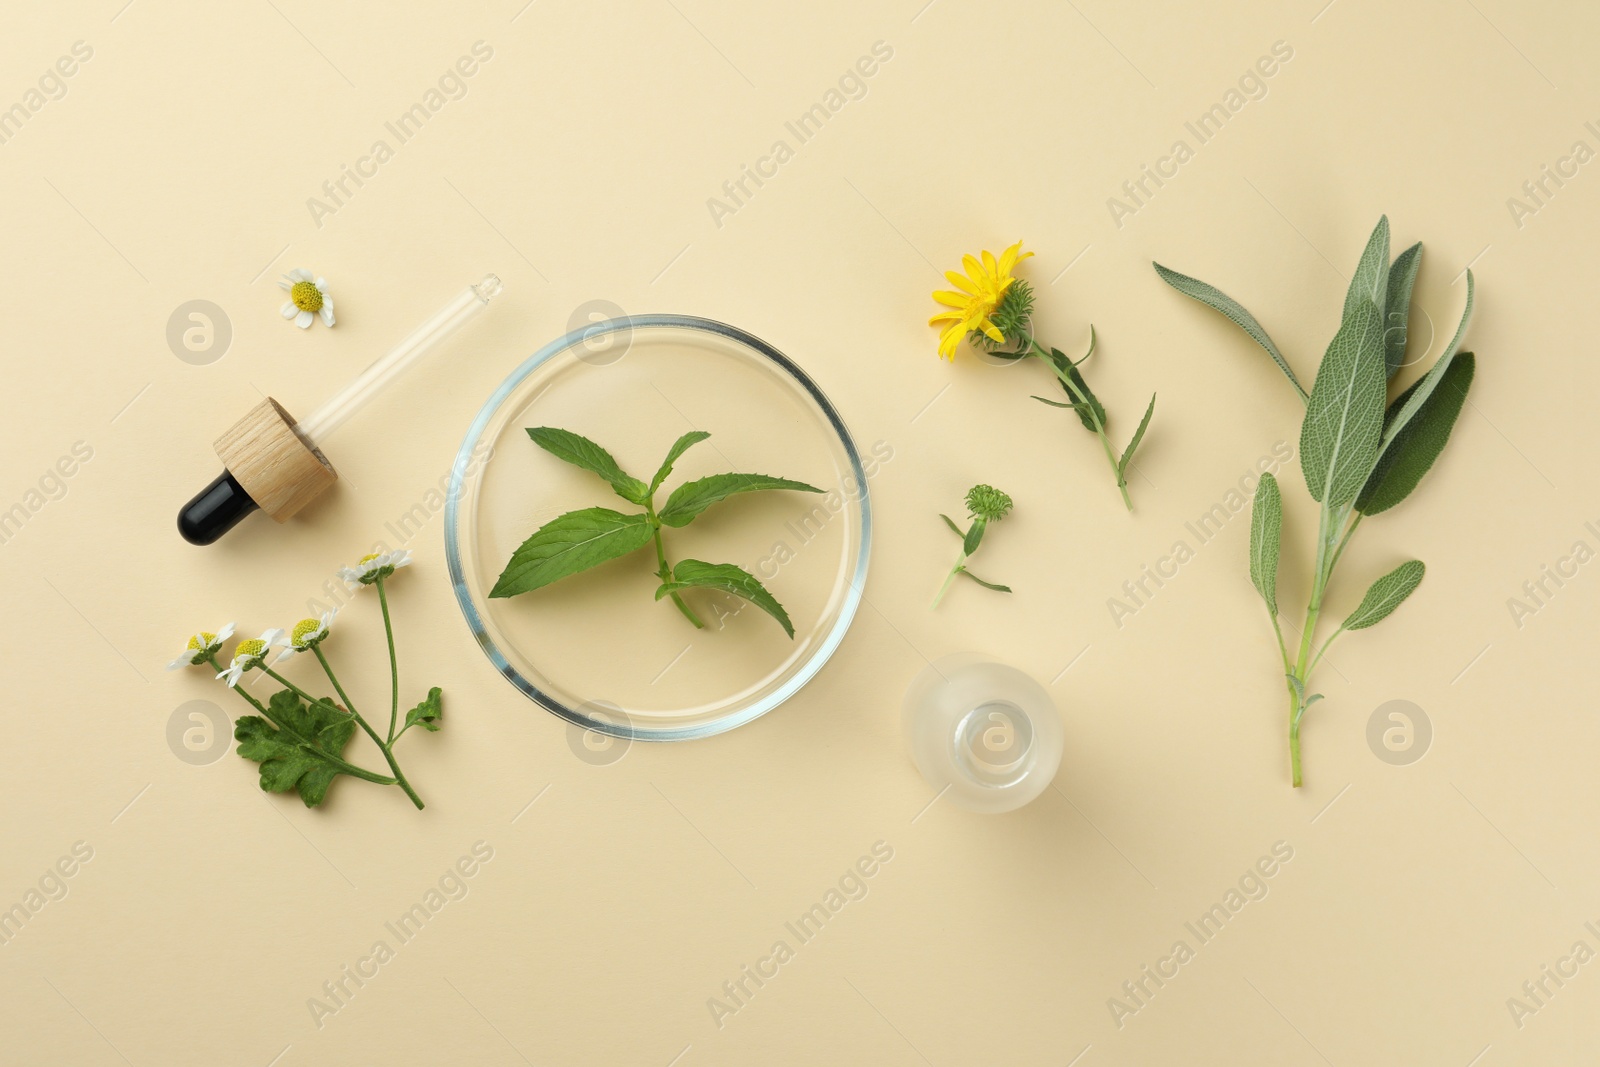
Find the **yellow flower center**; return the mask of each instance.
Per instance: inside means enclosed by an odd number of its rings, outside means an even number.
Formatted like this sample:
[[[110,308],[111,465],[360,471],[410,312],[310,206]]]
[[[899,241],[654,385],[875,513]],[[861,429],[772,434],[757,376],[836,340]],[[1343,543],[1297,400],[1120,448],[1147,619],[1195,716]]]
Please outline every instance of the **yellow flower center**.
[[[370,562],[379,558],[380,553],[373,553],[362,557],[358,562],[360,564],[365,564]]]
[[[266,649],[265,642],[259,639],[250,639],[240,642],[236,649],[235,658],[253,658],[260,657]]]
[[[187,648],[192,651],[199,651],[208,647],[216,641],[216,634],[209,632],[201,632],[190,638]]]
[[[323,307],[323,295],[313,282],[307,281],[298,281],[292,288],[290,293],[292,301],[297,308],[303,311],[316,312]]]
[[[308,618],[302,620],[296,624],[292,631],[291,636],[292,643],[297,647],[304,647],[304,642],[307,637],[315,634],[321,629],[321,623],[319,619]]]

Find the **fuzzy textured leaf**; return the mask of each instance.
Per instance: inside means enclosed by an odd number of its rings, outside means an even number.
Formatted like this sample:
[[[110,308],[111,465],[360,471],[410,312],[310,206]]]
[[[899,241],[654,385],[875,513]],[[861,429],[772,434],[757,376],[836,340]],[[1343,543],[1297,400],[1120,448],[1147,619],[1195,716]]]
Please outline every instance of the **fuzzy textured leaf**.
[[[1386,369],[1387,375],[1391,380],[1403,363],[1408,336],[1409,313],[1414,285],[1420,265],[1422,243],[1418,242],[1397,256],[1389,270],[1387,298],[1384,311],[1385,325]]]
[[[321,805],[334,778],[343,772],[323,757],[339,758],[357,728],[353,719],[325,699],[309,706],[296,694],[287,688],[271,696],[268,707],[273,723],[257,715],[243,716],[235,724],[238,755],[260,763],[260,788],[269,792],[297,791],[307,808]]]
[[[1386,448],[1408,424],[1427,401],[1448,371],[1466,332],[1474,306],[1474,278],[1470,268],[1465,271],[1467,292],[1463,314],[1456,332],[1451,341],[1424,377],[1409,391],[1405,400],[1393,417],[1386,420],[1383,432],[1383,444]]]
[[[553,427],[529,427],[526,432],[535,443],[559,459],[599,475],[611,485],[618,495],[631,503],[643,505],[650,491],[643,482],[623,471],[615,459],[606,449],[589,439],[567,430]]]
[[[1300,441],[1302,468],[1312,498],[1332,509],[1351,503],[1363,486],[1377,461],[1383,426],[1386,386],[1381,316],[1371,301],[1361,301],[1347,316],[1325,352],[1307,406]]]
[[[541,527],[516,550],[490,593],[490,597],[508,597],[527,592],[625,555],[650,543],[652,538],[651,526],[645,514],[625,515],[606,508],[594,507],[564,514]]]
[[[1431,467],[1447,442],[1464,403],[1475,373],[1475,355],[1469,351],[1455,356],[1438,386],[1405,428],[1383,449],[1377,464],[1354,504],[1359,512],[1369,515],[1388,510],[1407,497]],[[1420,380],[1391,404],[1389,410],[1391,417],[1400,410],[1420,384]]]
[[[1385,312],[1388,289],[1390,228],[1387,216],[1383,214],[1372,232],[1347,290],[1342,317],[1348,319],[1363,299],[1369,301],[1378,309],[1381,320]]]
[[[673,567],[673,581],[661,585],[656,592],[657,601],[674,592],[692,588],[707,588],[734,595],[755,605],[773,617],[792,640],[794,636],[794,628],[784,608],[756,578],[734,564],[714,564],[685,558]]]
[[[1158,263],[1152,264],[1160,277],[1179,292],[1216,310],[1240,327],[1269,354],[1303,399],[1308,395],[1279,349],[1257,320],[1243,306],[1223,292],[1211,285],[1169,269]]]
[[[769,490],[788,490],[821,494],[821,489],[799,481],[759,474],[725,473],[710,476],[680,485],[670,496],[666,504],[658,513],[659,521],[672,528],[685,526],[710,506],[730,496],[742,493]]]
[[[1349,630],[1363,629],[1374,625],[1390,615],[1417,587],[1425,575],[1425,566],[1421,561],[1410,560],[1377,580],[1371,585],[1360,604],[1343,623],[1343,628]]]
[[[647,495],[653,495],[671,472],[676,461],[693,445],[710,437],[710,432],[696,430],[682,435],[673,445],[648,487]]]
[[[1250,541],[1250,570],[1251,580],[1262,597],[1271,615],[1277,617],[1276,585],[1280,559],[1282,508],[1280,489],[1274,475],[1265,472],[1258,483],[1252,507]]]
[[[439,722],[442,715],[441,689],[433,686],[423,701],[407,712],[405,719],[405,729],[415,725],[434,732],[441,728]]]

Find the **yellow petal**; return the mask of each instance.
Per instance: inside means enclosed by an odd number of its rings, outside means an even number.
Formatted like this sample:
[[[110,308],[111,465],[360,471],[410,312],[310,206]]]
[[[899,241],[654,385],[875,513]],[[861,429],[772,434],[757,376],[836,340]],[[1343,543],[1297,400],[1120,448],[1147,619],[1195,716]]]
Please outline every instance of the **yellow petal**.
[[[998,280],[999,276],[998,265],[994,256],[991,252],[986,250],[982,252],[983,264],[986,274],[992,279]]]
[[[969,254],[963,256],[963,267],[971,279],[981,287],[986,278],[983,268],[976,258]]]
[[[1005,339],[1004,334],[989,320],[985,319],[982,323],[980,327],[984,334],[997,343],[1004,343]]]
[[[971,302],[972,296],[966,293],[947,291],[936,291],[932,295],[936,301],[954,307],[967,307]]]
[[[965,314],[960,311],[951,311],[938,314],[932,317],[928,321],[929,325],[933,325],[944,321],[960,322],[965,320]]]
[[[946,271],[945,276],[948,281],[959,289],[969,294],[977,292],[973,282],[963,275],[953,271]]]
[[[1019,259],[1020,246],[1022,242],[1020,240],[1005,250],[1001,257],[1000,264],[1000,269],[1003,276],[1009,276]]]

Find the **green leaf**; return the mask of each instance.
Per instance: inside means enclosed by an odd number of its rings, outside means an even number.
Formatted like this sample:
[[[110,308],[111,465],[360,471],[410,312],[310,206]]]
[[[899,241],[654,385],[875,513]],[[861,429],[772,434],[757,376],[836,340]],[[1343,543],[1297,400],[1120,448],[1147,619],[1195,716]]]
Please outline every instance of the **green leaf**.
[[[245,716],[236,721],[235,733],[238,755],[260,763],[260,788],[271,793],[296,790],[307,807],[321,805],[334,778],[343,772],[323,757],[339,758],[357,728],[353,718],[325,699],[309,706],[292,690],[285,689],[273,695],[268,704],[273,723],[259,716]]]
[[[960,538],[964,540],[966,535],[955,522],[955,521],[941,512],[940,516],[951,530]]]
[[[1383,423],[1386,388],[1381,316],[1373,303],[1363,300],[1347,315],[1324,355],[1308,402],[1301,435],[1301,465],[1312,498],[1330,508],[1340,507],[1355,499],[1377,461]]]
[[[1128,467],[1134,454],[1144,435],[1152,417],[1156,395],[1154,394],[1134,435],[1123,453],[1118,465],[1119,476],[1125,476]]]
[[[405,720],[405,729],[417,724],[430,732],[440,730],[439,720],[442,714],[440,687],[432,687],[425,699],[407,713]]]
[[[685,558],[673,567],[673,581],[661,585],[656,592],[656,600],[687,588],[708,588],[733,595],[752,603],[769,614],[779,623],[790,638],[794,638],[794,628],[784,608],[753,575],[732,564],[713,564]]]
[[[1058,368],[1068,375],[1074,387],[1078,389],[1083,399],[1080,401],[1066,385],[1058,379],[1058,383],[1073,402],[1067,405],[1074,410],[1087,430],[1097,433],[1107,425],[1106,411],[1095,395],[1076,365],[1063,353],[1056,349],[1051,349],[1051,357]]]
[[[574,432],[552,427],[530,427],[526,431],[535,444],[564,461],[594,473],[606,480],[624,500],[643,506],[649,491],[643,482],[624,472],[609,452],[598,444]]]
[[[1454,337],[1428,372],[1408,394],[1400,409],[1385,423],[1382,443],[1385,449],[1416,415],[1432,394],[1448,371],[1466,331],[1474,307],[1474,279],[1471,269],[1466,269],[1467,294],[1463,314]]]
[[[973,555],[980,544],[986,529],[987,520],[982,517],[976,517],[963,539],[963,554],[967,556]]]
[[[1464,403],[1475,373],[1475,355],[1465,351],[1454,358],[1438,386],[1409,423],[1383,450],[1377,463],[1356,501],[1355,508],[1364,515],[1376,514],[1393,507],[1409,495],[1431,467],[1447,442]],[[1420,384],[1420,380],[1390,404],[1389,412],[1391,417],[1401,409]]]
[[[1392,379],[1403,362],[1408,336],[1409,312],[1415,280],[1419,271],[1422,243],[1418,242],[1398,255],[1390,268],[1385,313],[1385,336],[1387,376]]]
[[[1053,407],[1060,408],[1077,410],[1081,411],[1086,410],[1086,406],[1080,404],[1059,402],[1035,395],[1031,395],[1032,398]]]
[[[693,445],[710,437],[711,433],[703,431],[692,431],[681,436],[674,444],[649,485],[647,495],[652,496],[672,471],[674,463]]]
[[[1158,275],[1176,290],[1218,311],[1241,328],[1269,354],[1303,399],[1307,399],[1307,393],[1275,344],[1257,320],[1236,301],[1211,285],[1171,270],[1158,263],[1153,263]]]
[[[1369,301],[1378,309],[1381,321],[1385,310],[1388,290],[1390,229],[1387,215],[1382,215],[1370,236],[1348,288],[1343,311],[1343,318],[1348,320],[1363,300]]]
[[[1417,588],[1424,576],[1426,566],[1420,561],[1410,560],[1377,580],[1371,585],[1360,604],[1342,624],[1342,629],[1357,630],[1372,626],[1386,618]]]
[[[1270,473],[1264,473],[1259,481],[1252,506],[1250,544],[1250,571],[1251,579],[1273,617],[1277,617],[1276,585],[1279,566],[1282,512],[1281,495],[1275,477]]]
[[[645,514],[625,515],[606,508],[594,507],[564,514],[541,527],[516,550],[490,593],[491,598],[509,597],[530,591],[622,556],[645,546],[652,540],[652,529]]]
[[[1008,586],[988,582],[978,577],[967,569],[963,567],[960,572],[980,585],[991,590],[1009,593],[1014,591]]]
[[[658,513],[659,521],[672,528],[685,526],[711,505],[736,494],[767,490],[788,490],[815,493],[824,491],[806,483],[760,474],[725,473],[710,476],[680,485],[670,496],[666,504]]]

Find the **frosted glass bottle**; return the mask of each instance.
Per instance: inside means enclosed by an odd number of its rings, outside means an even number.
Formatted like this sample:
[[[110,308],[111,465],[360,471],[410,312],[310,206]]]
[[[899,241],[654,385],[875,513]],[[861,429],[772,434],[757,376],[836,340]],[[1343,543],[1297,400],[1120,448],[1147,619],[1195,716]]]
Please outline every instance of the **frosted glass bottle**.
[[[974,653],[962,653],[943,658],[923,670],[908,687],[903,703],[903,721],[913,760],[928,783],[956,805],[976,812],[999,813],[1022,807],[1048,788],[1059,767],[1065,734],[1053,700],[1040,684],[1019,670]]]

